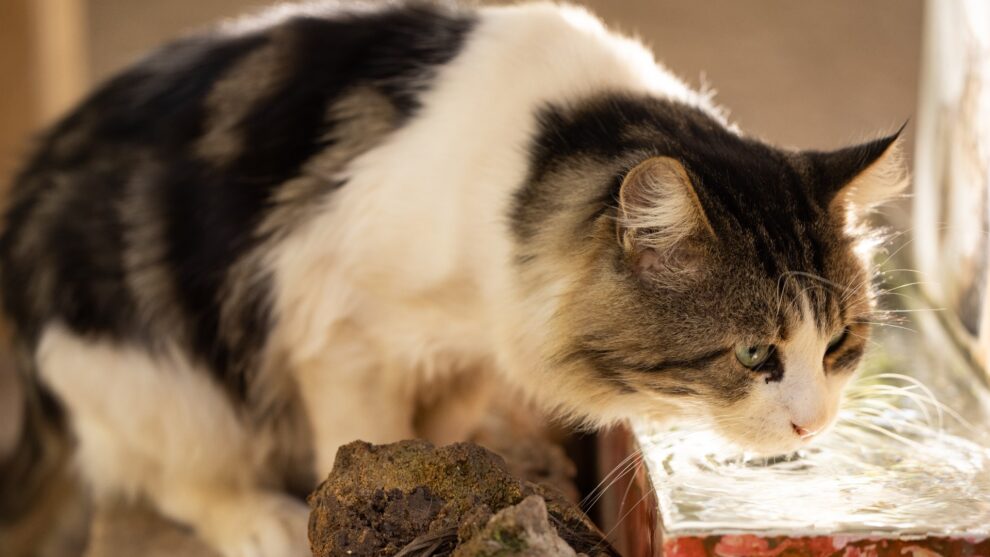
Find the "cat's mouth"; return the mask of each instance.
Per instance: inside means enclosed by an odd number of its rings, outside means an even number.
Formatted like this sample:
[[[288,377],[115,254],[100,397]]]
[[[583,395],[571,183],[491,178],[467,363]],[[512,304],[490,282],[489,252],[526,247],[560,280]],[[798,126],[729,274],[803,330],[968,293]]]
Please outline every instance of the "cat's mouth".
[[[734,458],[725,459],[722,464],[729,465],[733,464],[752,468],[762,468],[786,466],[790,470],[799,470],[807,467],[801,462],[809,456],[808,448],[791,452],[772,456],[766,456],[750,457],[742,456]]]

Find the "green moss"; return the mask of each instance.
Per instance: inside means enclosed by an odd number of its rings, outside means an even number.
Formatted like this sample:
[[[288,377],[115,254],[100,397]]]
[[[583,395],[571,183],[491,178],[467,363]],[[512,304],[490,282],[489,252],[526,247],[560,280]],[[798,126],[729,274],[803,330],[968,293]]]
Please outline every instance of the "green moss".
[[[492,554],[487,557],[500,557],[504,555],[512,555],[518,553],[527,547],[527,545],[523,538],[521,533],[515,528],[500,529],[495,530],[492,535],[493,539],[502,546],[496,553]]]

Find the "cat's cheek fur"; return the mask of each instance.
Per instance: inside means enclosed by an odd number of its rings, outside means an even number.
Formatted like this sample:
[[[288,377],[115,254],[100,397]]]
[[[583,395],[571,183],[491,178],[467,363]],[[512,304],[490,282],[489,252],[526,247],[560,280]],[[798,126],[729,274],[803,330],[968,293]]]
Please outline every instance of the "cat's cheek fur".
[[[820,332],[813,319],[803,319],[790,339],[779,347],[784,372],[780,381],[769,381],[762,375],[756,374],[756,383],[745,399],[721,411],[713,411],[714,428],[730,441],[749,451],[770,455],[796,450],[825,431],[836,421],[842,398],[842,392],[853,374],[847,373],[827,374],[821,360],[828,342],[828,336]],[[795,425],[813,434],[804,438],[795,431]],[[809,315],[807,305],[804,314]]]

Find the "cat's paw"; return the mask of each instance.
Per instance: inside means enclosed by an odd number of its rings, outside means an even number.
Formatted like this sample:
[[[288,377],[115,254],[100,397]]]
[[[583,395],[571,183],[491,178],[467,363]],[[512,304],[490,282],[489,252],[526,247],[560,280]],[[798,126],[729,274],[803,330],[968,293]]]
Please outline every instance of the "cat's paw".
[[[202,525],[201,534],[223,557],[307,557],[311,555],[307,532],[308,528],[309,508],[298,500],[279,494],[254,494],[219,506],[215,511],[208,525]]]

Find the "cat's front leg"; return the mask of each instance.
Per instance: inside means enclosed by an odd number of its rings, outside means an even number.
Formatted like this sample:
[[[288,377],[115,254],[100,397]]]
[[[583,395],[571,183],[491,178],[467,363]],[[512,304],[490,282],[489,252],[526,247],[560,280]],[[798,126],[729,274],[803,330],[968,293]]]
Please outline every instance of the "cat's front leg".
[[[282,493],[263,489],[231,489],[227,486],[207,485],[184,482],[169,485],[153,496],[163,515],[188,523],[212,547],[225,557],[304,557],[311,554],[308,537],[309,508],[304,502]]]
[[[320,482],[331,471],[338,447],[357,439],[373,443],[386,443],[414,437],[413,420],[415,386],[413,377],[405,369],[390,362],[381,349],[359,331],[343,328],[335,332],[324,348],[315,356],[294,364],[293,372],[311,427],[315,460],[315,478]]]
[[[85,337],[53,324],[44,332],[37,355],[40,374],[69,411],[76,444],[76,466],[99,503],[120,498],[145,498],[166,517],[188,526],[225,557],[303,557],[310,554],[307,533],[309,508],[302,501],[262,487],[267,483],[263,469],[255,465],[267,453],[244,423],[238,411],[208,373],[181,352],[153,353],[133,344]]]

